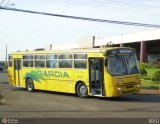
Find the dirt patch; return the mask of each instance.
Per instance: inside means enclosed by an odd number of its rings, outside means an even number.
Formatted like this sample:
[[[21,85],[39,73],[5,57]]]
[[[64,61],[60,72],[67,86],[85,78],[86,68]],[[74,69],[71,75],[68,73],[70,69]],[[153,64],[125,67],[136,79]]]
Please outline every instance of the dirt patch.
[[[0,105],[3,104],[5,104],[5,100],[6,101],[2,95],[0,95]]]
[[[159,95],[160,95],[160,91],[157,89],[158,90],[152,89],[141,89],[139,93],[140,94],[150,94],[154,95],[152,94]]]

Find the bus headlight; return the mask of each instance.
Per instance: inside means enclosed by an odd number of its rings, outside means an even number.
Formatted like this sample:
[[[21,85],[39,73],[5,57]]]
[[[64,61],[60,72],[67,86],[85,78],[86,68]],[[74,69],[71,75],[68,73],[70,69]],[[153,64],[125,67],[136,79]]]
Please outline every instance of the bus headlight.
[[[119,87],[117,88],[118,94],[123,94],[123,88],[122,87]]]
[[[122,87],[118,87],[117,89],[118,91],[122,91],[124,89]]]
[[[140,87],[140,84],[135,85],[138,87]]]

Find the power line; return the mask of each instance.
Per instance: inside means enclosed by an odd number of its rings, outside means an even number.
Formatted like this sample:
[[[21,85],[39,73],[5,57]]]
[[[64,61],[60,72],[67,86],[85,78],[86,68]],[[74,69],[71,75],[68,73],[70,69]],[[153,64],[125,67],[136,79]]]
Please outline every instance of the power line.
[[[4,1],[5,0],[2,0],[0,4],[1,7],[2,5]]]
[[[109,20],[101,19],[92,18],[82,17],[74,16],[66,15],[58,14],[43,12],[35,11],[20,9],[13,8],[7,7],[0,7],[0,9],[14,11],[29,13],[43,15],[53,16],[58,17],[67,18],[81,20],[90,21],[97,22],[110,23],[114,24],[129,25],[134,26],[149,27],[160,28],[160,25],[151,24],[139,23],[130,22],[120,21]]]
[[[159,17],[160,11],[159,13],[160,9],[154,10],[153,8],[151,9],[147,7],[147,8],[144,6],[142,6],[146,8],[144,8],[136,7],[131,5],[130,3],[128,7],[128,4],[127,6],[118,4],[118,3],[115,4],[114,2],[110,1],[103,2],[99,1],[93,1],[95,0],[89,1],[84,1],[84,2],[76,0],[64,1],[66,0],[62,1],[64,0],[57,0],[58,1],[56,2],[65,3],[71,5],[71,4],[74,5],[80,6],[93,8],[100,9],[107,9],[107,11],[110,10],[115,11],[128,13],[133,14],[137,14],[135,15],[139,14],[148,15],[146,16],[151,15],[156,16],[158,15]],[[57,1],[55,0],[53,0],[55,1]]]

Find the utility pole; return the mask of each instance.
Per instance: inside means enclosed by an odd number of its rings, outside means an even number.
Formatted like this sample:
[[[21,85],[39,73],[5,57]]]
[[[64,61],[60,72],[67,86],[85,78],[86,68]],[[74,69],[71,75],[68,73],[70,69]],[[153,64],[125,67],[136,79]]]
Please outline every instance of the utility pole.
[[[6,51],[5,64],[5,69],[7,69],[7,56],[8,58],[7,53],[7,43],[6,46]]]
[[[50,50],[52,50],[52,44],[50,44]]]

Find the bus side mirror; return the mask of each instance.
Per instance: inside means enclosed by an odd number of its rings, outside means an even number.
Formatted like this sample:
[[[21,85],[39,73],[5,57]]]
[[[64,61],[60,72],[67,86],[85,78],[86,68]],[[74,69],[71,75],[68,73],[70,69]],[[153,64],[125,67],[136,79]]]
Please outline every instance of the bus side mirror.
[[[105,66],[108,66],[108,59],[105,59]]]

